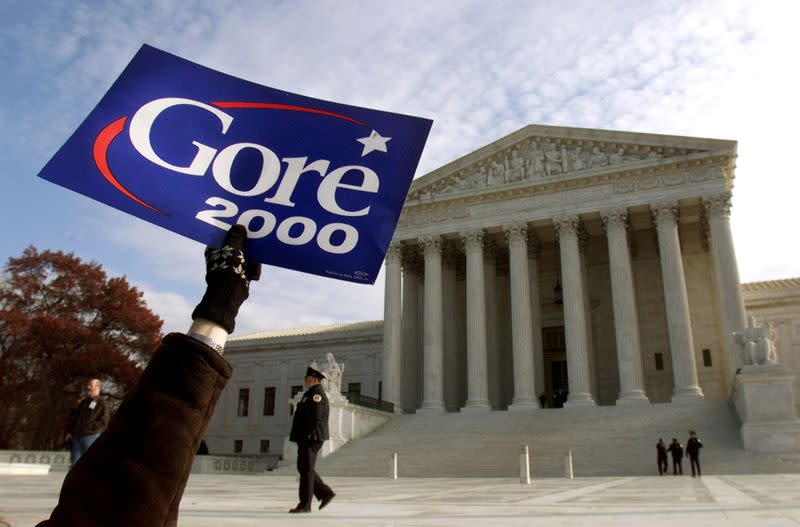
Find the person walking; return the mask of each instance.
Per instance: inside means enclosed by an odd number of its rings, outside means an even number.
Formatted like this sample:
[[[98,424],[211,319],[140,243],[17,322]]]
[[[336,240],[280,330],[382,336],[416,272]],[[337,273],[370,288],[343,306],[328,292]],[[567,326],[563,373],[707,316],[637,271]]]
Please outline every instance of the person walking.
[[[682,446],[676,438],[672,438],[672,442],[667,450],[671,453],[673,464],[673,475],[682,474],[682,460],[684,451]]]
[[[657,461],[659,473],[660,475],[664,475],[668,471],[667,449],[662,437],[659,439],[656,446],[657,450]]]
[[[692,473],[692,477],[695,477],[695,466],[696,468],[696,476],[700,478],[701,474],[699,459],[699,451],[703,446],[701,442],[694,431],[690,430],[689,432],[690,436],[687,442],[686,448],[686,452],[690,460]]]
[[[99,379],[93,378],[86,384],[86,391],[87,395],[70,414],[67,430],[64,441],[71,444],[71,461],[74,465],[106,428],[110,418],[110,413],[107,403],[101,395],[101,383]]]
[[[330,487],[325,484],[315,470],[315,464],[317,455],[325,440],[329,439],[329,429],[328,425],[329,411],[329,401],[320,383],[326,377],[314,368],[308,366],[304,380],[306,390],[294,413],[289,441],[297,443],[298,448],[297,461],[297,469],[300,475],[299,492],[299,504],[288,512],[293,513],[306,513],[311,512],[312,496],[320,500],[319,511],[327,506],[336,494]]]

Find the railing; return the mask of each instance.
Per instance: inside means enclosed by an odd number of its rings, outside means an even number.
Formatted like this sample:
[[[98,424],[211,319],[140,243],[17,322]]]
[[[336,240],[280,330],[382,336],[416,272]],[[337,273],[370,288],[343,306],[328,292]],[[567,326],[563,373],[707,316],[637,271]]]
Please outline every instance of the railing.
[[[192,472],[199,473],[238,473],[257,474],[272,470],[277,467],[280,456],[279,454],[238,454],[204,455],[195,456],[192,469]]]
[[[392,403],[364,395],[359,392],[342,392],[343,396],[347,397],[350,403],[357,405],[390,413],[394,413],[394,405]]]

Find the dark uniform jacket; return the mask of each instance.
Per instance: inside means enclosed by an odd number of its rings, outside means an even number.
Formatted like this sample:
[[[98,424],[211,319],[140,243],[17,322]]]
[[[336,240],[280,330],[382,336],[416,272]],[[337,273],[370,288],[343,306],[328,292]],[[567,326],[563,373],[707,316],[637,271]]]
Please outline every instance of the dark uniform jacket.
[[[697,457],[699,453],[700,448],[702,448],[702,444],[699,439],[695,438],[690,438],[687,442],[686,448],[686,452],[688,456],[693,457]]]
[[[295,411],[289,441],[297,443],[329,440],[329,428],[328,424],[329,414],[329,404],[328,399],[321,385],[317,384],[305,392]]]
[[[191,469],[194,456],[202,439],[219,396],[232,372],[230,365],[210,347],[188,336],[174,333],[165,337],[161,346],[153,356],[135,388],[129,394],[109,423],[108,428],[70,470],[64,481],[58,503],[49,520],[42,522],[38,527],[176,527],[180,501]]]
[[[100,397],[93,399],[86,397],[79,404],[73,413],[71,413],[67,432],[76,437],[82,436],[86,436],[105,431],[107,425],[110,417],[109,408],[104,398]]]
[[[668,449],[667,449],[672,455],[673,460],[681,460],[684,454],[683,447],[678,443],[671,443]]]

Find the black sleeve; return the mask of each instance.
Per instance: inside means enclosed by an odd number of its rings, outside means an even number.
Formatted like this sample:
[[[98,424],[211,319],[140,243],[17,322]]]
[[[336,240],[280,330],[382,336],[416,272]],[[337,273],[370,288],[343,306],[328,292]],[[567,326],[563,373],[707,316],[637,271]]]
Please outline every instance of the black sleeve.
[[[178,508],[194,457],[220,394],[231,375],[231,367],[224,359],[209,347],[186,335],[169,334],[155,353],[136,386],[110,421],[108,428],[71,469],[64,480],[58,503],[49,520],[40,523],[38,527],[159,527],[176,525]]]

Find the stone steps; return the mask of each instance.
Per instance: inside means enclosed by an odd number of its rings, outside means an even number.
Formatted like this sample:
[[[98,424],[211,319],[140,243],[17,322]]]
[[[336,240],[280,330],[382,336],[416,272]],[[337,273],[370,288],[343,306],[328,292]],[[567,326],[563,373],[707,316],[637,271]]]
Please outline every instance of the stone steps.
[[[655,444],[659,436],[669,443],[673,436],[685,443],[689,429],[696,429],[705,446],[701,454],[702,469],[709,473],[770,473],[800,470],[800,460],[747,453],[743,450],[739,435],[739,422],[727,403],[720,401],[701,401],[691,404],[661,404],[638,406],[550,409],[526,412],[448,413],[440,416],[420,415],[399,415],[366,437],[352,441],[317,463],[321,473],[328,475],[381,477],[389,474],[391,453],[398,452],[399,475],[409,477],[518,477],[520,446],[529,445],[533,477],[562,477],[564,473],[564,457],[568,449],[572,451],[575,476],[636,476],[656,473]],[[684,469],[690,473],[689,461],[684,459]]]

